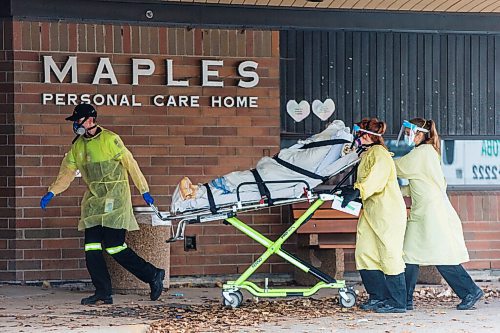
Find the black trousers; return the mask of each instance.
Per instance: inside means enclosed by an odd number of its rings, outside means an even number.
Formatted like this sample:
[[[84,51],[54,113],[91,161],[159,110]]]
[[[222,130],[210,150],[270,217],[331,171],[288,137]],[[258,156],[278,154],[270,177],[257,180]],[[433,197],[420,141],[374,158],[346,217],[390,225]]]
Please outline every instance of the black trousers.
[[[461,264],[456,265],[436,265],[436,268],[448,284],[461,300],[463,299],[469,294],[473,293],[479,288],[472,279]],[[419,265],[415,264],[406,264],[405,274],[407,294],[407,303],[412,304],[413,300],[413,294],[418,276],[419,270]]]
[[[108,296],[112,294],[111,280],[103,256],[103,250],[105,250],[122,266],[142,281],[146,283],[152,282],[158,270],[157,268],[140,257],[131,249],[126,246],[125,241],[126,229],[114,229],[100,226],[96,226],[85,230],[85,249],[86,265],[91,277],[92,282],[96,289],[95,294],[101,296]]]
[[[404,273],[396,275],[385,275],[382,271],[376,270],[360,270],[361,279],[370,299],[382,300],[386,301],[390,305],[399,308],[406,308],[406,286]]]

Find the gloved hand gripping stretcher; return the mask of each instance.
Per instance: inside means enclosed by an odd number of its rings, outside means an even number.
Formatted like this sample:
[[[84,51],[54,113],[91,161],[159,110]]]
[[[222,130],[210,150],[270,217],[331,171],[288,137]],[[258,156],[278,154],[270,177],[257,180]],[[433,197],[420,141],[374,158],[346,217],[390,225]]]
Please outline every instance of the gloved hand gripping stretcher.
[[[336,280],[310,264],[281,249],[282,244],[303,224],[309,220],[316,210],[328,200],[332,200],[333,196],[354,171],[353,166],[359,161],[356,152],[342,153],[345,147],[350,147],[352,138],[348,130],[341,121],[335,121],[323,132],[282,151],[277,155],[281,162],[271,162],[266,157],[257,164],[257,177],[255,172],[249,172],[256,177],[249,180],[245,171],[224,176],[229,179],[234,179],[238,176],[244,180],[234,187],[234,192],[225,193],[226,197],[229,193],[235,200],[219,201],[225,189],[214,184],[214,191],[208,183],[195,189],[206,188],[205,192],[193,197],[198,205],[195,209],[186,209],[180,214],[161,214],[153,204],[151,206],[160,220],[170,224],[174,221],[179,220],[175,234],[168,242],[184,239],[184,231],[187,224],[202,223],[224,219],[224,224],[230,224],[268,249],[235,281],[230,281],[223,285],[223,303],[228,306],[237,307],[242,303],[243,297],[240,289],[245,289],[255,296],[266,297],[309,296],[324,288],[339,289],[340,304],[345,307],[352,307],[356,301],[356,293],[341,280]],[[305,201],[311,202],[311,206],[274,242],[247,225],[236,217],[238,213],[261,209],[273,206],[292,204]],[[279,289],[268,289],[267,284],[262,288],[247,280],[272,254],[276,254],[305,272],[313,275],[321,281],[309,288]],[[333,189],[324,192],[314,191],[313,187],[350,168],[351,169]],[[284,177],[271,179],[267,176],[277,174]],[[259,168],[261,166],[267,163],[267,168]],[[292,163],[300,165],[297,169]],[[186,207],[182,204],[175,207]]]

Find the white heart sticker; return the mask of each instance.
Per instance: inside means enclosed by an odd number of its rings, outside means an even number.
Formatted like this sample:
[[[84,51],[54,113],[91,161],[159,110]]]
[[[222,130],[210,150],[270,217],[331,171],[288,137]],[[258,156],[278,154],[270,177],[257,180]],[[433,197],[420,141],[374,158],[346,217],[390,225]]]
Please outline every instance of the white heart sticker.
[[[314,100],[312,104],[312,109],[313,113],[323,121],[325,121],[334,113],[335,109],[335,104],[333,100],[329,98],[322,102],[318,100]]]
[[[310,106],[308,102],[303,100],[299,103],[298,103],[294,100],[290,100],[287,104],[287,112],[291,117],[294,121],[299,122],[306,118],[310,113]]]

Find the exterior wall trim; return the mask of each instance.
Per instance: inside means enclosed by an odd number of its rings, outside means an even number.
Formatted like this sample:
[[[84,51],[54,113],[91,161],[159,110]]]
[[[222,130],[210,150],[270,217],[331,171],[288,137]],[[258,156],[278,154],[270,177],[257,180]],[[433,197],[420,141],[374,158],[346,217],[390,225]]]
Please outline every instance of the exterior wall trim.
[[[73,0],[70,7],[65,0],[29,0],[17,1],[0,0],[0,16],[18,19],[57,20],[74,20],[100,22],[124,22],[145,25],[163,25],[216,28],[221,27],[271,29],[355,30],[376,31],[407,31],[436,33],[440,32],[457,33],[483,33],[500,34],[499,14],[474,14],[452,13],[365,11],[288,8],[261,6],[254,6],[203,4],[179,4],[162,1],[114,0]],[[146,18],[146,11],[154,13],[152,18]]]

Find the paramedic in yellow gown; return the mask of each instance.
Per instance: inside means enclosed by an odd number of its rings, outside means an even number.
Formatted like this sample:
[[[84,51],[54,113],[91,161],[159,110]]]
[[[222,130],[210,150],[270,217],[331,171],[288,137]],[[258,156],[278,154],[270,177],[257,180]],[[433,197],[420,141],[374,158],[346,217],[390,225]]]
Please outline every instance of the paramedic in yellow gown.
[[[63,159],[57,179],[49,188],[47,194],[42,197],[40,205],[43,210],[53,197],[61,193],[67,189],[76,176],[76,171],[79,170],[87,186],[81,205],[81,217],[77,229],[85,232],[85,247],[86,265],[96,290],[95,294],[81,300],[81,304],[113,303],[111,280],[101,251],[106,250],[116,261],[145,283],[149,283],[151,290],[150,299],[157,300],[163,289],[164,270],[157,268],[140,257],[125,244],[126,231],[139,230],[138,225],[133,214],[128,176],[129,173],[147,204],[153,204],[153,199],[149,193],[148,185],[135,160],[118,135],[96,124],[97,111],[91,104],[80,104],[75,107],[72,115],[65,119],[73,122],[73,130],[77,135],[69,151]]]
[[[382,135],[387,127],[385,123],[373,118],[363,120],[354,126],[356,139],[360,149],[366,149],[361,158],[357,173],[357,179],[353,188],[342,191],[344,197],[343,206],[356,197],[361,197],[363,208],[357,227],[357,236],[355,254],[356,267],[359,271],[366,290],[369,295],[369,300],[360,307],[365,310],[374,310],[380,313],[401,313],[406,311],[406,295],[404,273],[403,244],[406,221],[406,207],[397,182],[396,172],[392,156],[386,148]]]
[[[457,309],[462,310],[471,309],[478,300],[483,296],[483,292],[473,281],[461,264],[470,260],[465,243],[460,219],[450,202],[446,193],[446,184],[440,161],[440,142],[434,121],[421,118],[416,118],[404,123],[402,129],[405,133],[405,142],[411,146],[417,146],[403,157],[395,160],[396,168],[398,177],[408,179],[410,194],[412,201],[411,211],[408,219],[404,245],[404,259],[406,264],[407,304],[407,309],[413,309],[413,295],[420,265],[435,265],[440,273],[461,300],[461,303],[457,305]]]

